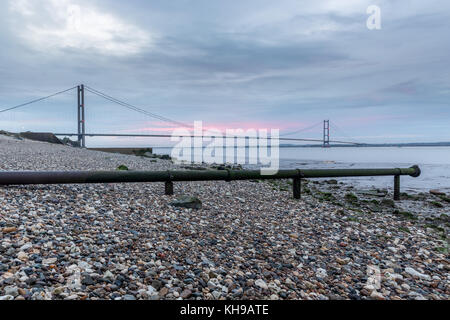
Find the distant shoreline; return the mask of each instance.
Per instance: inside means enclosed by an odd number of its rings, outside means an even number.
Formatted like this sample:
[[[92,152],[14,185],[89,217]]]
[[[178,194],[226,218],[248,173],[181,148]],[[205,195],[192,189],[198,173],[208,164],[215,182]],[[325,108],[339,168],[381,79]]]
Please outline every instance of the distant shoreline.
[[[450,142],[433,142],[429,143],[400,143],[394,144],[396,143],[388,144],[368,144],[350,145],[334,144],[330,144],[330,147],[358,147],[356,148],[363,147],[438,147],[450,147]],[[282,144],[284,145],[280,145],[280,147],[318,147],[322,148],[324,146],[322,145],[300,145]]]
[[[450,147],[450,142],[437,142],[435,143],[412,143],[390,144],[371,144],[351,145],[347,145],[331,144],[330,147],[344,147],[348,148],[348,147],[352,148],[373,147]],[[323,148],[323,145],[319,144],[320,145],[302,145],[286,144],[282,144],[278,147],[283,148]],[[172,148],[172,146],[154,146],[151,148]],[[249,146],[245,146],[245,148],[249,148]],[[194,149],[200,147],[193,147]]]

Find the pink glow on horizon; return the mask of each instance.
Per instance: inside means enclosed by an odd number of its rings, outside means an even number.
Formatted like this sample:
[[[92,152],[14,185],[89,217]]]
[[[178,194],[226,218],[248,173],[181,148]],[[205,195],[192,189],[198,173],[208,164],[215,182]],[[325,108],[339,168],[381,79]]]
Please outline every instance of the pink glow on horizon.
[[[315,123],[312,121],[300,121],[296,122],[292,121],[238,121],[223,123],[225,122],[210,122],[204,121],[202,125],[203,131],[212,130],[218,130],[223,133],[225,133],[227,129],[239,129],[246,130],[253,129],[257,130],[262,129],[266,129],[269,131],[272,129],[279,129],[281,133],[294,131],[309,127]],[[383,115],[368,115],[370,116],[358,117],[350,117],[343,119],[330,120],[340,126],[356,127],[363,126],[379,122],[404,118],[403,116]],[[168,127],[167,123],[155,121],[156,122],[147,122],[147,124],[139,128],[120,130],[124,133],[133,133],[137,134],[141,133],[170,134],[177,129],[183,129],[193,133],[193,127]],[[312,132],[312,129],[305,131],[306,132]],[[322,130],[319,126],[316,130]]]
[[[244,130],[253,129],[257,130],[262,129],[266,129],[270,131],[272,129],[279,129],[280,131],[291,130],[295,130],[311,126],[312,122],[296,122],[288,121],[290,122],[274,121],[244,121],[240,122],[233,122],[221,123],[203,122],[202,126],[204,131],[209,130],[218,130],[224,133],[228,129],[242,129]],[[151,122],[156,127],[144,127],[135,129],[125,130],[120,130],[123,132],[131,132],[135,133],[144,132],[159,132],[170,133],[177,129],[184,129],[189,131],[193,131],[193,128],[185,127],[167,127],[165,123],[159,122]],[[156,126],[161,125],[161,128]]]

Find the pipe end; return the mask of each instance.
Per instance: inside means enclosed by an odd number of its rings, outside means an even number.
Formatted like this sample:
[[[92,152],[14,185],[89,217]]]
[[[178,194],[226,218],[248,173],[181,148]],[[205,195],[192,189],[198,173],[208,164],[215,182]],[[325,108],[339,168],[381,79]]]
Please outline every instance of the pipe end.
[[[410,167],[416,171],[412,174],[409,176],[415,177],[419,177],[421,175],[421,171],[418,165],[413,165],[415,166]]]

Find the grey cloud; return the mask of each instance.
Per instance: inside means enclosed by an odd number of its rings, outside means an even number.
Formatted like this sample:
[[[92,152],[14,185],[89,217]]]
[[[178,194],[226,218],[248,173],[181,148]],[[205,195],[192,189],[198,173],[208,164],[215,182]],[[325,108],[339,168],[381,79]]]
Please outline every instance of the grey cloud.
[[[437,121],[448,121],[450,114],[448,103],[450,96],[450,71],[449,60],[450,44],[446,39],[450,30],[450,5],[445,1],[432,1],[425,3],[417,1],[381,1],[383,23],[381,31],[368,31],[365,26],[366,15],[364,7],[327,10],[322,1],[288,1],[284,2],[262,1],[229,2],[225,1],[133,1],[121,2],[101,0],[87,2],[144,30],[156,36],[151,46],[137,53],[118,57],[75,48],[63,48],[55,51],[41,52],[30,47],[25,40],[19,37],[17,28],[26,17],[12,16],[5,8],[5,1],[0,6],[0,72],[0,105],[7,105],[83,82],[141,106],[148,106],[151,111],[180,120],[230,121],[238,117],[243,121],[250,120],[270,121],[274,119],[289,122],[293,119],[305,119],[314,123],[325,117],[343,119],[350,114],[356,117],[379,115],[392,118],[392,126],[385,129],[395,134],[403,123],[395,118],[406,111],[419,115],[412,120],[422,124],[437,120],[433,113],[442,115]],[[119,34],[112,34],[115,41],[126,43],[130,40]],[[442,127],[428,132],[433,136],[441,136]],[[39,19],[44,19],[52,13],[41,11]],[[104,110],[110,106],[93,99]],[[372,130],[378,131],[374,123]]]

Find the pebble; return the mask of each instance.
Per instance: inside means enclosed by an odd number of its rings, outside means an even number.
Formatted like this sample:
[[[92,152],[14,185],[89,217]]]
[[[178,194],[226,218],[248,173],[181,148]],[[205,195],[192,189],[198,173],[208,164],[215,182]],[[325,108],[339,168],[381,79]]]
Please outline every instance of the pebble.
[[[187,289],[183,291],[180,295],[180,296],[182,299],[186,299],[190,297],[192,295],[192,291],[191,290],[187,290]]]
[[[4,288],[4,292],[6,296],[10,296],[17,297],[19,295],[18,288],[14,286],[8,286]]]
[[[406,267],[408,268],[405,268],[405,272],[415,277],[417,277],[421,279],[427,280],[431,280],[431,277],[428,275],[421,273],[410,267]]]
[[[323,278],[327,277],[327,272],[326,270],[322,268],[318,268],[316,271],[316,277],[319,278]]]
[[[163,288],[159,291],[159,296],[164,297],[169,293],[169,289],[165,287]]]
[[[158,292],[157,291],[153,286],[149,285],[147,288],[147,294],[150,296],[154,295]]]
[[[213,291],[212,294],[214,298],[215,299],[217,300],[221,297],[222,293],[218,291]]]
[[[18,259],[24,261],[28,260],[28,254],[22,251],[18,253],[17,256]]]
[[[108,270],[103,274],[103,278],[107,280],[114,280],[114,278],[115,278],[113,273],[109,270]]]
[[[372,291],[372,293],[370,295],[371,298],[379,300],[385,300],[385,297],[380,293],[376,291]]]
[[[32,243],[28,243],[20,247],[20,251],[26,251],[33,247]]]
[[[7,234],[15,232],[18,230],[16,227],[6,227],[8,228],[3,228],[2,231],[2,233]]]
[[[57,262],[57,258],[50,258],[42,260],[42,264],[47,265],[51,265],[56,263]]]
[[[285,299],[289,300],[362,299],[448,299],[449,259],[441,249],[445,215],[436,220],[425,221],[427,210],[445,213],[443,209],[423,205],[424,201],[403,200],[395,203],[396,208],[380,205],[373,211],[363,200],[381,202],[378,193],[390,200],[391,192],[376,192],[377,196],[358,194],[357,206],[345,202],[348,184],[332,184],[306,179],[303,185],[312,192],[302,194],[302,201],[293,200],[290,193],[280,190],[290,188],[287,181],[175,182],[175,196],[164,196],[164,187],[161,183],[27,186],[0,188],[0,299],[48,300],[53,299],[75,300],[94,299],[120,300],[137,299]],[[0,135],[0,170],[113,170],[124,164],[131,170],[181,170],[180,166],[162,159],[155,163],[148,158],[99,152],[25,140],[10,140]],[[196,209],[170,206],[171,202],[184,195],[197,198],[203,204]],[[377,267],[380,271],[380,283],[373,285],[368,267]],[[319,200],[320,192],[332,192],[335,201]],[[411,211],[413,215],[393,213],[397,210]],[[437,196],[427,193],[425,200]]]
[[[256,280],[254,284],[259,287],[263,289],[263,290],[267,290],[268,289],[268,285],[267,284],[264,280],[261,279],[257,279],[259,280]]]
[[[433,189],[429,191],[430,193],[431,194],[439,196],[446,196],[446,193],[436,189]]]

